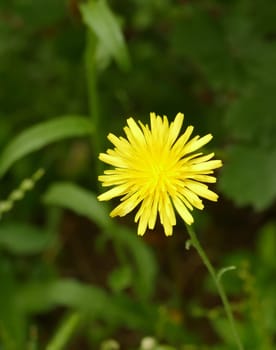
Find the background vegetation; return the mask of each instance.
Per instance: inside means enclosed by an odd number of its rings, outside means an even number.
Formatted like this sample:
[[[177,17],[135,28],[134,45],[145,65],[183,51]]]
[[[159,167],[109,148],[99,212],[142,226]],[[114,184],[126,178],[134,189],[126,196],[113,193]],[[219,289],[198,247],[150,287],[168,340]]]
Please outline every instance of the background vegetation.
[[[194,249],[185,250],[186,231],[180,220],[172,238],[165,238],[161,227],[141,238],[137,238],[132,216],[111,221],[108,215],[109,208],[95,199],[100,191],[96,176],[102,169],[96,156],[107,147],[106,135],[109,131],[121,135],[126,118],[131,116],[146,122],[150,111],[168,115],[171,121],[177,112],[184,112],[187,124],[193,124],[200,135],[210,132],[215,136],[211,146],[224,163],[216,189],[220,194],[219,203],[207,205],[205,211],[196,214],[196,227],[203,245],[216,267],[235,266],[236,270],[225,273],[223,280],[231,302],[245,349],[256,350],[274,350],[276,345],[276,222],[275,213],[276,183],[276,119],[275,115],[276,67],[276,2],[272,0],[200,0],[196,1],[166,0],[95,1],[61,0],[1,0],[0,9],[0,322],[0,349],[117,349],[120,343],[121,349],[207,349],[228,350],[235,349],[230,331],[215,290]]]

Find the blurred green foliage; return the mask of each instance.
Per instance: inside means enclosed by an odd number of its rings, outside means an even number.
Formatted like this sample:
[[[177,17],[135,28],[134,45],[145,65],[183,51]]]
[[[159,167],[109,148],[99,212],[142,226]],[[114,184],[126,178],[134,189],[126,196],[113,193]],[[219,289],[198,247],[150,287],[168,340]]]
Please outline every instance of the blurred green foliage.
[[[232,1],[212,0],[187,1],[165,0],[133,0],[126,2],[95,0],[84,1],[72,0],[2,0],[0,6],[0,271],[0,350],[35,349],[117,349],[120,343],[126,349],[234,350],[229,328],[212,286],[194,253],[184,249],[186,238],[180,223],[172,239],[164,239],[159,229],[142,239],[137,237],[133,225],[125,217],[124,222],[108,219],[109,208],[96,200],[97,174],[100,170],[96,155],[107,147],[106,135],[109,131],[119,135],[129,115],[147,122],[149,112],[153,111],[173,118],[177,112],[185,112],[186,124],[193,124],[201,135],[211,132],[214,136],[213,148],[225,164],[219,175],[218,188],[222,198],[220,204],[211,206],[196,218],[204,245],[218,265],[236,266],[236,270],[226,272],[222,278],[230,295],[245,349],[256,350],[274,350],[276,336],[275,271],[276,230],[275,211],[276,185],[275,171],[276,155],[274,103],[276,87],[276,2],[272,0],[236,0]],[[31,177],[40,168],[45,168],[45,177],[37,179]],[[30,179],[33,185],[23,188]]]

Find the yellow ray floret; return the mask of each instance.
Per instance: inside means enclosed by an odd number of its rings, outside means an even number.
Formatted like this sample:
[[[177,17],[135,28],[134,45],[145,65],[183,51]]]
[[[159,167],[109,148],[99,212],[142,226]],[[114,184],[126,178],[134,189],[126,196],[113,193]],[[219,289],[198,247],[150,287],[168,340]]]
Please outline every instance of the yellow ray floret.
[[[116,197],[121,197],[121,203],[111,212],[111,216],[124,216],[139,206],[134,220],[138,223],[138,234],[143,235],[148,228],[154,229],[158,215],[167,236],[172,235],[173,228],[176,224],[175,210],[188,225],[194,222],[191,212],[194,208],[203,209],[202,198],[217,202],[218,195],[209,189],[206,183],[216,183],[216,178],[212,175],[215,169],[222,166],[222,161],[213,159],[214,153],[204,155],[197,150],[207,144],[212,138],[211,133],[202,137],[196,136],[190,139],[193,130],[193,126],[188,126],[183,134],[179,137],[184,118],[182,113],[177,114],[174,121],[169,123],[166,116],[161,117],[151,112],[150,117],[150,127],[131,118],[127,119],[127,125],[124,129],[126,137],[118,137],[112,134],[108,134],[109,141],[114,145],[114,149],[108,149],[106,153],[101,153],[98,158],[114,168],[107,170],[98,178],[104,187],[112,188],[97,197],[101,201],[109,200]]]

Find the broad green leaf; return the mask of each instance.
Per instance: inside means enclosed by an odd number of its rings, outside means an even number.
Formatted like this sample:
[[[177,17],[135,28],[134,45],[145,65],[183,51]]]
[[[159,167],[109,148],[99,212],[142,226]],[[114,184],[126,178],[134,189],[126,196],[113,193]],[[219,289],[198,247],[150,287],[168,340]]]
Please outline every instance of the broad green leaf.
[[[217,20],[208,12],[204,10],[197,5],[184,7],[179,11],[177,19],[172,25],[171,43],[175,51],[186,60],[188,59],[194,68],[203,73],[214,88],[229,87],[237,86],[237,75],[231,54],[221,22]]]
[[[276,121],[274,109],[275,101],[275,92],[276,86],[275,82],[271,83],[260,83],[246,91],[243,95],[229,106],[226,116],[226,125],[233,136],[240,141],[251,143],[253,143],[257,146],[266,147],[276,147],[275,137],[276,131]]]
[[[88,218],[99,225],[110,239],[115,240],[124,247],[133,258],[135,263],[137,276],[133,280],[138,294],[142,297],[148,297],[152,294],[154,290],[157,268],[155,259],[150,250],[136,233],[131,230],[119,225],[117,225],[115,220],[112,222],[109,216],[107,208],[105,205],[97,200],[96,195],[71,183],[56,183],[50,187],[44,196],[44,202],[48,205],[56,205],[73,211]]]
[[[132,270],[128,263],[126,265],[116,268],[109,274],[108,279],[108,284],[112,290],[116,293],[116,292],[120,292],[126,289],[127,288],[131,287],[133,276]]]
[[[42,230],[26,224],[20,223],[6,223],[0,225],[0,250],[3,249],[15,254],[32,254],[39,253],[52,246],[53,242],[53,236],[49,233]]]
[[[117,63],[122,69],[126,70],[129,68],[130,64],[128,52],[125,43],[124,38],[117,20],[112,12],[108,6],[106,1],[102,0],[101,1],[92,1],[82,4],[80,8],[84,22],[88,27],[97,37],[102,48],[100,51],[103,53],[104,51],[114,58]]]
[[[49,205],[59,206],[63,208],[69,209],[79,214],[87,217],[91,220],[96,223],[101,227],[105,227],[109,225],[110,221],[108,213],[104,204],[98,201],[95,194],[76,185],[72,183],[61,182],[59,183],[54,183],[48,190],[45,194],[43,198],[45,203]]]
[[[92,312],[96,314],[99,314],[103,308],[103,305],[107,302],[108,298],[105,292],[101,289],[97,287],[87,286],[71,279],[60,279],[47,282],[37,282],[29,283],[22,287],[21,291],[18,294],[18,307],[26,312],[35,312],[48,310],[56,306],[64,306],[76,308],[83,311],[87,310],[88,312]]]
[[[53,142],[67,138],[81,136],[91,134],[93,130],[91,123],[87,118],[79,116],[68,116],[64,117],[56,118],[55,119],[35,125],[24,131],[12,140],[4,149],[0,157],[0,176],[4,174],[10,167],[16,161],[30,153],[36,151]]]
[[[100,319],[109,322],[123,325],[128,324],[129,327],[139,328],[144,326],[145,322],[153,322],[156,316],[156,310],[154,306],[141,304],[134,301],[126,295],[120,295],[116,296],[112,295],[101,288],[91,285],[86,285],[75,280],[71,279],[60,279],[56,281],[29,283],[18,290],[16,299],[18,309],[25,313],[32,313],[46,311],[58,306],[62,306],[75,309],[95,319]]]
[[[274,77],[276,72],[275,59],[276,61],[276,49],[273,41],[251,40],[248,45],[244,45],[244,56],[243,58],[246,65],[246,69],[251,77],[251,81],[257,86],[258,90],[262,93],[270,85],[273,91],[273,84],[275,87],[275,81]],[[259,52],[263,53],[260,55],[256,54]]]
[[[25,341],[27,323],[21,311],[17,307],[16,302],[16,293],[18,289],[18,283],[17,283],[15,270],[13,264],[2,256],[1,255],[0,264],[0,311],[0,348],[2,349],[13,350],[22,349],[25,347],[23,345]]]
[[[224,318],[218,317],[211,319],[211,321],[212,325],[216,333],[227,346],[225,347],[228,349],[234,349],[235,347],[235,339],[233,339],[233,337],[231,327],[228,320]],[[235,325],[238,330],[239,337],[240,336],[242,336],[244,332],[243,331],[242,325],[235,320]],[[245,348],[249,348],[253,349],[251,347],[247,347]]]
[[[154,293],[156,278],[157,270],[158,270],[155,258],[152,252],[142,239],[136,233],[131,230],[123,226],[115,225],[112,230],[106,230],[109,235],[113,240],[117,240],[121,244],[122,244],[127,251],[129,256],[131,256],[135,264],[135,276],[132,276],[132,281],[137,294],[141,298],[148,298]]]
[[[276,179],[275,175],[276,169],[276,149],[264,149],[247,145],[249,146],[233,146],[229,151],[219,179],[219,187],[222,192],[240,206],[251,205],[259,210],[263,210],[272,204],[276,197]]]

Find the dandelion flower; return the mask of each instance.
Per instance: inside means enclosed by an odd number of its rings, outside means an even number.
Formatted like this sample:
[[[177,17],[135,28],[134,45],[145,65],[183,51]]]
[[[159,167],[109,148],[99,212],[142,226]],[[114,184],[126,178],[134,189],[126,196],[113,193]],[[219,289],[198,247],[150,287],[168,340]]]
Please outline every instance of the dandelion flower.
[[[138,223],[138,235],[143,235],[147,229],[154,229],[158,214],[167,236],[172,235],[173,228],[176,224],[175,210],[187,224],[191,225],[194,221],[191,212],[194,207],[201,210],[204,208],[201,197],[216,202],[219,196],[209,189],[205,183],[216,183],[216,178],[212,175],[215,169],[222,166],[222,162],[218,160],[212,160],[214,153],[204,155],[197,150],[207,144],[212,138],[211,133],[203,137],[196,136],[190,139],[194,126],[188,126],[183,134],[179,137],[184,118],[183,113],[178,113],[173,122],[169,123],[166,116],[161,117],[151,112],[150,117],[150,127],[139,121],[137,122],[132,118],[127,119],[127,126],[123,128],[127,137],[118,137],[110,133],[108,137],[115,149],[108,149],[106,153],[101,153],[98,158],[114,168],[104,171],[104,175],[98,176],[103,187],[113,187],[97,197],[101,201],[106,201],[116,197],[121,197],[121,203],[110,213],[110,217],[124,216],[139,206],[134,220]]]

